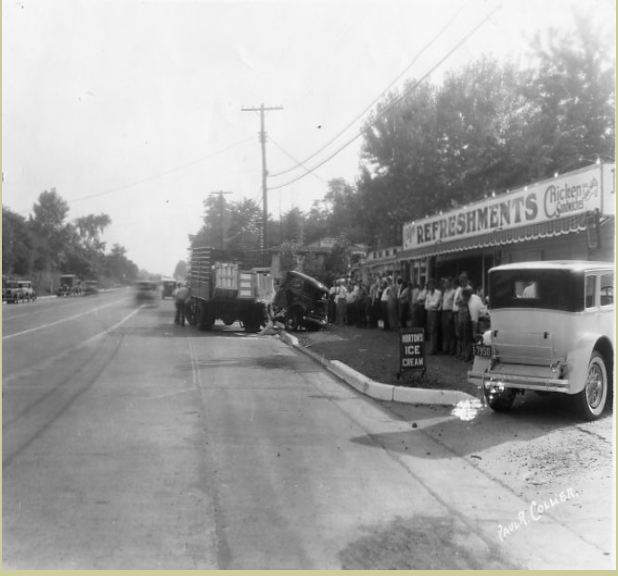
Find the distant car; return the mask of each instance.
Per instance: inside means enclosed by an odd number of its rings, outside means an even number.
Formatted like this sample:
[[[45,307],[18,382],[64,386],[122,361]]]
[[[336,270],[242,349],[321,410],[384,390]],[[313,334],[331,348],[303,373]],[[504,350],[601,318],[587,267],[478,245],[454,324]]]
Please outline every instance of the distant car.
[[[328,290],[321,282],[305,274],[295,271],[288,271],[285,276],[274,298],[273,307],[275,314],[283,315],[285,325],[288,330],[298,331],[302,328],[312,331],[319,330],[327,324]]]
[[[99,293],[99,285],[97,281],[93,280],[86,280],[84,284],[83,293],[85,295],[94,295]]]
[[[8,281],[5,283],[3,297],[9,303],[19,303],[19,301],[36,301],[36,292],[30,280],[16,280],[14,281]]]
[[[542,393],[560,393],[573,396],[583,420],[594,420],[600,417],[613,394],[615,336],[614,267],[611,263],[580,261],[544,261],[512,264],[495,267],[489,270],[489,305],[492,327],[483,336],[483,342],[475,345],[473,369],[468,373],[468,381],[482,387],[489,407],[497,411],[510,410],[517,393],[532,390]]]
[[[136,301],[139,303],[153,302],[154,300],[158,298],[159,290],[157,282],[149,281],[138,281],[135,285],[136,290],[135,295]]]
[[[163,299],[168,298],[172,298],[175,290],[176,290],[178,283],[174,280],[163,280],[162,285],[162,293],[161,298]]]

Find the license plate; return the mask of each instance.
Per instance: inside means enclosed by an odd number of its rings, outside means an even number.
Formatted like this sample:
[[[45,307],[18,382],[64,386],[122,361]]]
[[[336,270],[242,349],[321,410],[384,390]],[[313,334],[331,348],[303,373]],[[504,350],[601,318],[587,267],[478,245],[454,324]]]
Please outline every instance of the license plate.
[[[473,350],[473,354],[480,357],[487,358],[491,357],[491,346],[483,344],[473,344],[472,348]]]

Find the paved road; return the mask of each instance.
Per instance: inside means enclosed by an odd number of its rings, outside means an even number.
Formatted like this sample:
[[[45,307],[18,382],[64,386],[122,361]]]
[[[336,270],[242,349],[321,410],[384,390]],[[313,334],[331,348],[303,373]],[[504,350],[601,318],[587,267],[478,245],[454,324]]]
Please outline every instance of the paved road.
[[[482,469],[470,451],[477,439],[481,458],[494,446],[484,430],[443,410],[403,406],[384,406],[359,395],[276,338],[246,335],[235,326],[206,333],[172,325],[172,301],[156,302],[156,306],[135,307],[130,294],[120,292],[72,300],[51,300],[3,308],[3,569],[377,569],[554,567],[561,568],[609,566],[614,558],[606,555],[605,544],[588,540],[564,519],[548,513],[500,539],[498,527],[516,519],[530,494],[516,494],[495,470]],[[453,437],[471,436],[467,448],[451,447]],[[561,503],[564,515],[579,497]]]

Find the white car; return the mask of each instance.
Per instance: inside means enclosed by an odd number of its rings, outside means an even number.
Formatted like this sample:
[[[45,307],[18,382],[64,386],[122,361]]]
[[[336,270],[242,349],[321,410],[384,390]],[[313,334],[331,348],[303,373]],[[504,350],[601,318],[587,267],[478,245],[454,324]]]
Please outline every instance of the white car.
[[[505,411],[511,408],[516,394],[528,390],[572,395],[583,420],[594,420],[600,417],[613,394],[615,336],[614,267],[612,263],[581,261],[544,261],[512,264],[495,267],[489,271],[489,301],[491,328],[483,336],[483,342],[474,346],[474,365],[467,378],[470,382],[482,387],[489,407],[497,411]]]

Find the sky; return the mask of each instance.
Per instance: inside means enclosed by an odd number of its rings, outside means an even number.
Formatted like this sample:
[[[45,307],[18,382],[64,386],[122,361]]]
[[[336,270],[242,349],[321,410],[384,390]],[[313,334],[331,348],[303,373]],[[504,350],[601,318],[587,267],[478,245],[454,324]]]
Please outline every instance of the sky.
[[[112,222],[103,235],[109,250],[116,243],[127,249],[127,257],[149,272],[171,275],[178,261],[187,258],[188,238],[202,227],[203,202],[221,190],[228,201],[253,200],[262,205],[262,159],[259,139],[260,114],[246,108],[282,108],[265,112],[268,211],[275,220],[295,206],[306,211],[327,192],[329,179],[343,178],[352,184],[359,173],[362,126],[381,96],[412,78],[439,84],[443,75],[490,53],[499,58],[521,58],[534,32],[551,28],[569,30],[571,0],[353,0],[246,1],[218,0],[2,0],[2,205],[27,217],[41,192],[54,188],[70,207],[68,221],[87,214],[108,214]],[[615,3],[611,0],[588,0],[585,5],[601,26],[610,26],[615,36]]]

